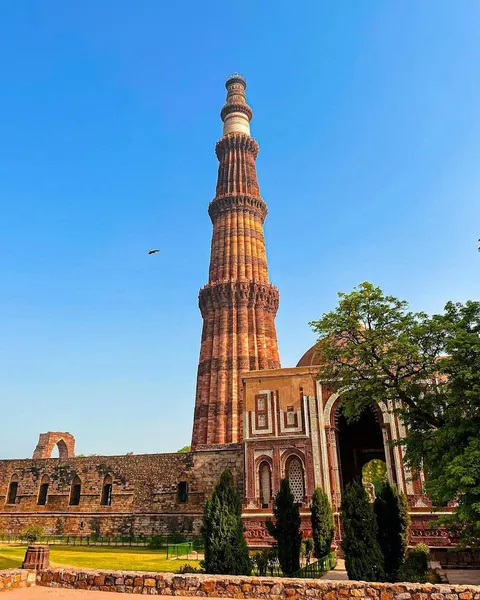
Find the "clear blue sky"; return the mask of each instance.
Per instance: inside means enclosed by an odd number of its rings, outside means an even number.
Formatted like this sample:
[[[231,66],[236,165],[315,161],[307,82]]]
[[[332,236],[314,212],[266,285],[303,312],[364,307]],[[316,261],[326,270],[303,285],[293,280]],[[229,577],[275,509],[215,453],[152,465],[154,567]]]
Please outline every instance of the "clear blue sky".
[[[476,249],[480,231],[480,5],[476,0],[421,2],[417,0],[311,1],[297,2],[245,0],[172,3],[153,0],[14,1],[0,5],[1,82],[0,175],[1,220],[0,253],[0,347],[1,457],[30,457],[40,431],[67,430],[76,436],[78,453],[172,452],[190,441],[201,322],[197,304],[198,289],[207,281],[211,227],[206,208],[214,195],[217,164],[213,146],[222,133],[219,112],[225,98],[224,79],[236,70],[248,79],[248,99],[255,113],[251,131],[261,146],[257,164],[261,191],[270,208],[266,229],[271,281],[280,288],[281,304],[277,321],[282,366],[293,366],[314,340],[307,323],[336,305],[336,293],[368,280],[411,302],[412,308],[438,312],[446,301],[480,298],[480,255]],[[149,258],[146,251],[158,246],[162,253]]]

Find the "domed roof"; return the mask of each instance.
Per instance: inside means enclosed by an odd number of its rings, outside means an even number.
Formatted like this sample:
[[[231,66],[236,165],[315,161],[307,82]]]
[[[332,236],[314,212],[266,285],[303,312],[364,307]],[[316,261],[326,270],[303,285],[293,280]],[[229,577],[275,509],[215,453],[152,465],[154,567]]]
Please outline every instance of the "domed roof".
[[[311,366],[320,364],[320,358],[316,351],[316,343],[303,355],[299,361],[296,366],[299,367]]]

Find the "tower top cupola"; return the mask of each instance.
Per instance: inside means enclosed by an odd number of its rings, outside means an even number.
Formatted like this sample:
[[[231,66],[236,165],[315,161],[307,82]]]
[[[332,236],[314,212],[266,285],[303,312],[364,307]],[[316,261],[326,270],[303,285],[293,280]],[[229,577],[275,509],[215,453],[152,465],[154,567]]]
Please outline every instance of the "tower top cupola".
[[[227,78],[225,85],[227,90],[227,95],[226,102],[221,111],[221,118],[224,124],[223,131],[224,136],[230,133],[242,133],[250,136],[250,123],[253,113],[249,105],[247,104],[245,92],[247,86],[245,78],[239,74],[235,73]]]

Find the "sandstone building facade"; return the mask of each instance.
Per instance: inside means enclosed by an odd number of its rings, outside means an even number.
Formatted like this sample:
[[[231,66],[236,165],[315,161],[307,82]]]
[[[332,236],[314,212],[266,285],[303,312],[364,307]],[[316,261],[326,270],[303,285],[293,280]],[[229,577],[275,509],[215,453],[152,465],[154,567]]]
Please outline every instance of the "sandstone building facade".
[[[49,534],[151,535],[173,531],[199,534],[204,503],[222,471],[230,468],[244,501],[245,536],[253,547],[271,543],[264,524],[272,511],[272,498],[286,476],[301,511],[304,533],[309,534],[309,500],[316,486],[326,491],[338,515],[343,486],[354,478],[361,479],[364,466],[372,460],[384,461],[389,480],[406,493],[412,516],[411,542],[424,541],[433,547],[445,548],[452,544],[444,531],[430,529],[429,522],[434,518],[428,498],[421,494],[421,480],[414,480],[404,465],[401,447],[389,443],[404,436],[404,426],[385,404],[364,412],[356,422],[349,424],[342,415],[339,390],[317,379],[318,366],[314,348],[309,349],[294,368],[281,368],[275,326],[280,292],[269,282],[263,225],[268,209],[260,194],[255,165],[259,144],[249,135],[252,112],[246,100],[246,81],[237,73],[226,80],[227,100],[221,111],[223,136],[215,147],[219,163],[216,193],[208,209],[213,226],[208,284],[199,292],[199,304],[203,321],[191,453],[169,454],[75,457],[73,436],[65,432],[42,433],[31,460],[0,460],[0,533],[18,533],[30,525],[39,525]],[[53,447],[59,447],[59,459],[51,458]]]

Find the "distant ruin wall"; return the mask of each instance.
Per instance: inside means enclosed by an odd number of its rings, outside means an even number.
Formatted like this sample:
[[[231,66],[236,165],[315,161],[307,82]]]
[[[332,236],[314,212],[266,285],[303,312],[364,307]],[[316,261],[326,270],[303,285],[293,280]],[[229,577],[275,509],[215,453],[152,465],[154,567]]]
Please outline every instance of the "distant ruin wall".
[[[17,534],[30,525],[41,526],[47,535],[150,535],[176,531],[199,534],[204,504],[223,470],[228,469],[232,471],[239,493],[243,495],[243,452],[240,444],[193,453],[83,457],[60,459],[0,460],[0,533]],[[111,482],[111,505],[102,505],[103,489],[106,481]],[[74,480],[81,483],[79,505],[71,505]],[[8,503],[11,482],[17,482],[15,502]],[[42,484],[48,484],[46,504],[40,505]],[[186,503],[179,495],[179,483],[186,484],[187,494]]]

